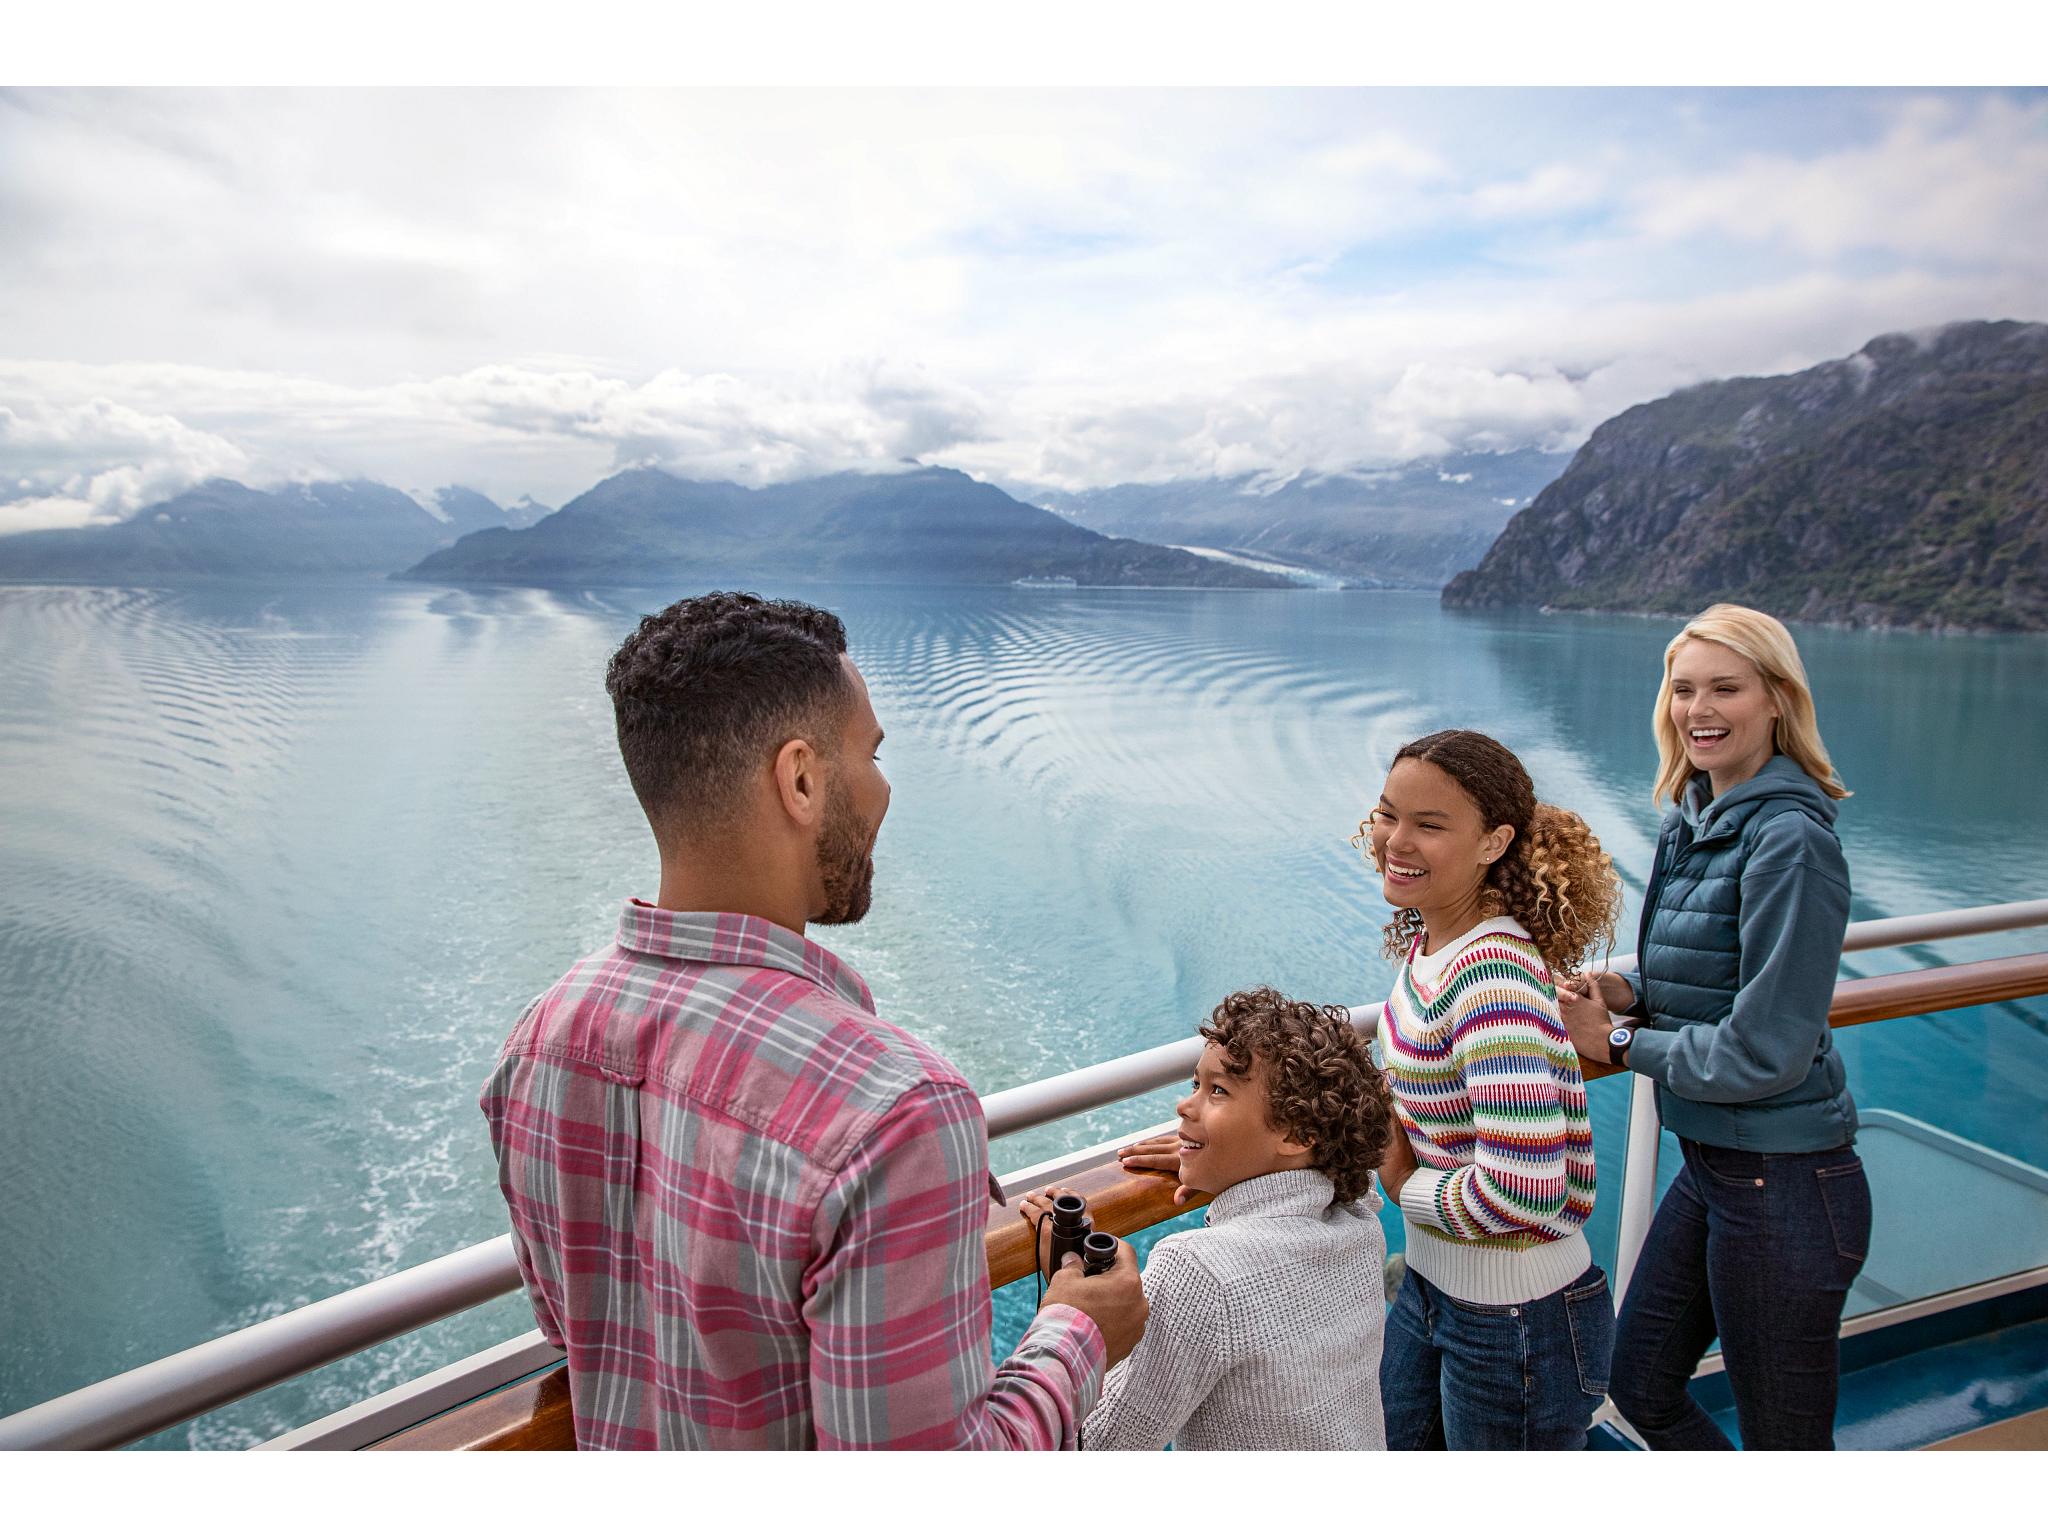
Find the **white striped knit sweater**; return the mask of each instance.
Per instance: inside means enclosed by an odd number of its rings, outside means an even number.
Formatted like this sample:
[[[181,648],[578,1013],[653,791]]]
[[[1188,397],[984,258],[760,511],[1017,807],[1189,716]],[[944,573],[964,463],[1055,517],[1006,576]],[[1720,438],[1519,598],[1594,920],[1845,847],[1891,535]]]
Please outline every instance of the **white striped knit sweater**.
[[[1385,1313],[1384,1240],[1371,1191],[1359,1203],[1339,1204],[1327,1174],[1308,1168],[1257,1176],[1223,1191],[1208,1208],[1206,1228],[1163,1236],[1152,1250],[1142,1276],[1151,1316],[1134,1353],[1111,1370],[1080,1435],[1083,1450],[1232,1450],[1385,1449],[1385,1433],[1378,1383]]]
[[[1510,917],[1485,921],[1431,956],[1421,956],[1419,938],[1398,974],[1381,1023],[1378,1040],[1397,1111],[1420,1165],[1401,1190],[1409,1267],[1458,1300],[1511,1305],[1544,1297],[1575,1280],[1592,1262],[1581,1229],[1594,1207],[1596,1175],[1584,1083],[1559,1013],[1553,978],[1525,928]]]

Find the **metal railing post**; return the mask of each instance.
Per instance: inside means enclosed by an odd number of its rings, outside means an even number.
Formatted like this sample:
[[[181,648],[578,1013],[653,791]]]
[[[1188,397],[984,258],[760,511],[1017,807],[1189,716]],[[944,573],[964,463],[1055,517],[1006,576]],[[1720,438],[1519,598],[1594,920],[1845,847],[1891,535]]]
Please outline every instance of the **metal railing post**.
[[[1655,1213],[1661,1130],[1654,1080],[1637,1073],[1632,1079],[1628,1135],[1624,1155],[1623,1185],[1613,1290],[1617,1310],[1628,1288]]]

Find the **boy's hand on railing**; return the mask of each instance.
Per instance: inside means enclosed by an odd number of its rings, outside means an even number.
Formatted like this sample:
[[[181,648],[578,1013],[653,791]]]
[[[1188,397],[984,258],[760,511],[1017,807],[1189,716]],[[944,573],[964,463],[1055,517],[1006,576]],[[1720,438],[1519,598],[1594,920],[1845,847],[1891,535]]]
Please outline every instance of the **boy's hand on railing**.
[[[1145,1139],[1119,1150],[1118,1156],[1121,1167],[1126,1171],[1159,1171],[1173,1174],[1178,1177],[1181,1159],[1179,1134],[1170,1133]],[[1186,1203],[1197,1192],[1184,1185],[1177,1185],[1172,1199],[1176,1205]]]
[[[1043,1305],[1061,1304],[1071,1306],[1089,1316],[1103,1336],[1109,1366],[1127,1357],[1142,1337],[1150,1315],[1135,1255],[1130,1243],[1119,1240],[1116,1263],[1108,1271],[1092,1276],[1084,1274],[1079,1254],[1067,1254],[1060,1270],[1047,1287]]]

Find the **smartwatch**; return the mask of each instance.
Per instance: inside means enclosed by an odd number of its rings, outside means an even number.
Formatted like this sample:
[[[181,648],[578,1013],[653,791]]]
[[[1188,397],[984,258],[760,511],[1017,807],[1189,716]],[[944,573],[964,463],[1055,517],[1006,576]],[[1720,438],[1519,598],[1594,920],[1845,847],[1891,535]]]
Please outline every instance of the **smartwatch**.
[[[1634,1028],[1627,1026],[1613,1028],[1608,1037],[1611,1064],[1626,1068],[1628,1050],[1635,1032]]]

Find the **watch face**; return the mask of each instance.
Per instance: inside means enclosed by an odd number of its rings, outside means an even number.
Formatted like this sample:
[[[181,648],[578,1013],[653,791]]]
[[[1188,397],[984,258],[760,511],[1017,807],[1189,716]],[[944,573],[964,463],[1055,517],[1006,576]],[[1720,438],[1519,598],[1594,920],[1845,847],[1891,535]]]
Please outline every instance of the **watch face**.
[[[1631,1042],[1634,1030],[1624,1027],[1614,1029],[1610,1034],[1609,1039],[1611,1045],[1617,1047],[1624,1047]]]

